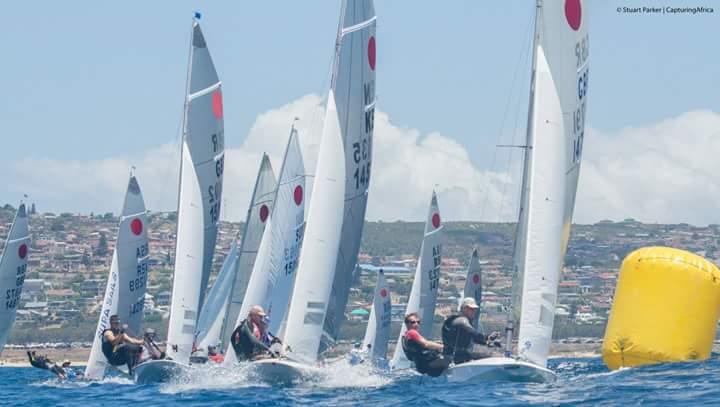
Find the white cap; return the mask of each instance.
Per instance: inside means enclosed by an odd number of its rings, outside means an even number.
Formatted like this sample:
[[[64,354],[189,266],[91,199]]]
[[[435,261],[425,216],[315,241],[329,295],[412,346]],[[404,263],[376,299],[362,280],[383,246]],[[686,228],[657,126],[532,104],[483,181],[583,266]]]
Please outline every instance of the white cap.
[[[474,309],[478,309],[479,307],[476,302],[474,298],[470,297],[466,297],[462,300],[460,308],[469,307]]]

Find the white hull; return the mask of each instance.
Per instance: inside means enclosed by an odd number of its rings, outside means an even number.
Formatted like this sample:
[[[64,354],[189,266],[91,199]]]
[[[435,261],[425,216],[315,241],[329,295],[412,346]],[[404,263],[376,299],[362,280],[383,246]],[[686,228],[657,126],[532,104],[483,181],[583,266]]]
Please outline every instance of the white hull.
[[[190,368],[188,365],[172,360],[151,360],[140,364],[135,369],[135,373],[134,377],[137,384],[150,384],[170,381],[172,379],[180,376],[188,372]]]
[[[544,383],[554,381],[556,377],[555,373],[548,369],[534,364],[504,357],[491,357],[461,364],[450,367],[445,374],[449,382],[463,382],[475,380],[489,380],[523,382],[531,382]]]
[[[264,359],[252,362],[251,369],[251,374],[254,379],[273,384],[290,384],[294,382],[316,378],[321,374],[321,370],[313,366],[284,359]]]

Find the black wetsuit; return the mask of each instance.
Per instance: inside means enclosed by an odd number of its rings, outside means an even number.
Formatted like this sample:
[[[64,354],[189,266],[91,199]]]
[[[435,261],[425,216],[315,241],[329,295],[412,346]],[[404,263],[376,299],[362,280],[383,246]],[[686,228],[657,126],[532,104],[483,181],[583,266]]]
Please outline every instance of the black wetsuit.
[[[31,366],[42,369],[51,371],[59,377],[64,378],[66,377],[64,369],[51,362],[46,356],[36,356],[34,352],[27,351],[27,353]]]
[[[113,330],[109,328],[102,332],[102,344],[101,348],[104,355],[109,363],[114,366],[118,366],[126,364],[131,375],[133,373],[133,369],[136,363],[138,355],[142,346],[128,343],[121,343],[117,345],[114,345],[106,339],[105,334],[106,332],[110,331],[116,336],[122,333],[118,330]]]
[[[267,352],[269,350],[266,344],[255,336],[251,327],[252,323],[249,319],[245,319],[241,323],[233,332],[231,338],[231,343],[239,361],[246,360],[251,360],[257,356]]]
[[[426,374],[433,377],[438,377],[447,369],[450,363],[450,359],[444,357],[437,351],[425,348],[419,343],[413,340],[409,340],[404,335],[402,338],[402,348],[407,358],[415,364],[415,368],[419,373]]]
[[[452,359],[454,363],[458,364],[473,360],[485,358],[492,355],[488,352],[479,352],[473,351],[473,344],[486,345],[486,338],[482,333],[475,330],[468,318],[463,315],[452,315],[447,318],[442,327],[442,336],[444,348],[443,352],[446,357]]]

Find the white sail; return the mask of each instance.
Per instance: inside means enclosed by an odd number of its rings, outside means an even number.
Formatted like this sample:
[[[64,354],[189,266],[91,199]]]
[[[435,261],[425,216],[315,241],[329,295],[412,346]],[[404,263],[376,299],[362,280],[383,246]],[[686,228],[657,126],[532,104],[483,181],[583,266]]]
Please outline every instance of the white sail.
[[[263,234],[268,220],[273,207],[277,183],[269,157],[263,154],[247,215],[236,264],[229,301],[226,308],[224,320],[220,334],[220,342],[223,349],[229,346],[229,338],[235,327],[250,278],[256,259]]]
[[[148,225],[145,207],[141,191],[135,177],[131,176],[129,181],[124,203],[120,217],[117,239],[101,309],[88,362],[85,371],[85,378],[99,380],[104,377],[106,369],[109,365],[101,349],[102,332],[109,327],[109,320],[111,315],[117,315],[122,323],[128,326],[128,333],[139,337],[143,316],[144,304],[148,274],[148,265],[149,251],[147,229]]]
[[[376,287],[374,292],[373,305],[371,311],[362,345],[363,352],[369,348],[369,358],[374,362],[387,358],[387,351],[390,332],[391,315],[392,313],[390,291],[385,278],[384,273],[382,269],[378,271]]]
[[[196,325],[208,280],[215,246],[221,201],[224,153],[223,112],[221,86],[198,22],[194,21],[185,107],[184,131],[182,144],[175,265],[172,300],[167,342],[167,352],[176,362],[187,363],[195,340]]]
[[[244,299],[234,326],[238,325],[248,316],[251,306],[260,305],[265,309],[270,318],[269,331],[274,334],[278,334],[287,309],[295,277],[295,270],[303,236],[305,193],[305,171],[297,132],[293,127],[290,134],[279,178],[272,212],[266,226]],[[226,363],[236,362],[236,354],[228,347],[226,354]]]
[[[541,366],[546,366],[552,334],[558,285],[569,236],[578,178],[583,140],[588,72],[588,42],[587,19],[580,0],[562,2],[552,1],[539,2],[537,8],[534,54],[534,66],[527,137],[527,146],[519,231],[515,259],[518,275],[522,278],[518,352],[520,358]]]
[[[481,306],[482,296],[482,271],[479,260],[477,249],[474,249],[469,261],[467,275],[463,293],[463,297],[469,297],[474,299],[479,306]],[[475,318],[472,322],[476,328],[480,328],[479,321],[481,312],[476,312]]]
[[[238,246],[237,241],[234,241],[224,261],[222,266],[201,310],[197,326],[197,348],[207,350],[208,346],[216,346],[218,345],[226,310],[228,305],[234,274],[237,268],[238,252]]]
[[[287,327],[285,333],[285,344],[291,348],[295,357],[309,363],[316,361],[322,333],[322,328],[334,274],[341,234],[346,181],[345,154],[343,150],[342,136],[332,89],[329,94],[313,189],[313,198],[310,202],[304,239],[297,271],[296,281],[287,317]]]
[[[28,219],[24,203],[20,203],[5,243],[3,254],[0,260],[0,292],[4,293],[5,300],[0,309],[0,353],[3,350],[15,319],[17,307],[21,296],[26,273],[30,240],[28,225]]]
[[[345,167],[345,190],[341,238],[337,253],[331,294],[328,303],[323,330],[331,339],[337,339],[339,328],[345,317],[345,310],[357,260],[365,218],[371,169],[374,123],[375,98],[376,38],[376,16],[372,0],[345,0],[342,5],[331,89],[335,98],[344,151]]]
[[[443,233],[443,229],[436,195],[433,191],[427,219],[425,225],[425,229],[418,262],[405,314],[417,312],[421,320],[419,331],[422,336],[427,338],[431,337],[439,284],[440,280],[440,271]],[[400,344],[406,330],[403,323],[398,339],[391,365],[394,368],[403,368],[410,365]]]

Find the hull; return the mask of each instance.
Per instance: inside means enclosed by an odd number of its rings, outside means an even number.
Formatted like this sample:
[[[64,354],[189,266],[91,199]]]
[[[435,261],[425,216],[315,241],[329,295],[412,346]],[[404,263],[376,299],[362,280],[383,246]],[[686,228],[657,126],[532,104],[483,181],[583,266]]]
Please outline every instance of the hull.
[[[451,367],[445,372],[448,382],[464,382],[476,380],[492,380],[501,381],[545,383],[554,381],[556,377],[555,373],[548,369],[534,364],[504,357],[491,357],[460,364]]]
[[[252,377],[261,381],[273,384],[279,383],[286,384],[290,384],[294,382],[316,378],[320,375],[321,371],[319,368],[300,363],[287,360],[277,359],[265,359],[252,362],[252,368],[251,373]]]
[[[152,360],[139,364],[135,369],[135,382],[138,384],[149,384],[165,382],[169,381],[174,378],[179,377],[189,371],[189,366],[173,360]]]

